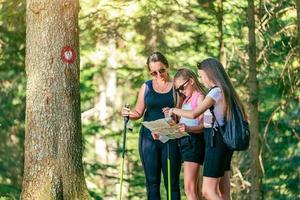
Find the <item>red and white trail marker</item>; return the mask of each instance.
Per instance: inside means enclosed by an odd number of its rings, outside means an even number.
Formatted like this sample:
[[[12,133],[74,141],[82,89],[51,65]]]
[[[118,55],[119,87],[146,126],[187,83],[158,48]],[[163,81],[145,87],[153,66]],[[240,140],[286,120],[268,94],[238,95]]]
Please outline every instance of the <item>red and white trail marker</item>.
[[[75,60],[75,56],[76,57],[74,49],[70,46],[66,46],[62,48],[61,53],[61,58],[64,63],[73,64]]]

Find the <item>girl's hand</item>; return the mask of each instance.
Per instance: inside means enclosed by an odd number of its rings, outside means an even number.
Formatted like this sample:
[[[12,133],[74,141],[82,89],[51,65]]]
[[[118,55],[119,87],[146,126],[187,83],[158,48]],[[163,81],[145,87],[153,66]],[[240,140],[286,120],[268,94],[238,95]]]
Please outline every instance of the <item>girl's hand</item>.
[[[168,116],[171,117],[173,114],[173,109],[175,108],[169,108],[168,112]]]
[[[130,116],[131,110],[130,112],[130,108],[124,107],[123,107],[121,111],[121,115],[124,117],[126,117]]]
[[[181,123],[177,125],[180,132],[187,132],[187,126],[185,124]]]
[[[159,136],[160,137],[158,132],[151,132],[152,136],[154,140],[159,140]]]

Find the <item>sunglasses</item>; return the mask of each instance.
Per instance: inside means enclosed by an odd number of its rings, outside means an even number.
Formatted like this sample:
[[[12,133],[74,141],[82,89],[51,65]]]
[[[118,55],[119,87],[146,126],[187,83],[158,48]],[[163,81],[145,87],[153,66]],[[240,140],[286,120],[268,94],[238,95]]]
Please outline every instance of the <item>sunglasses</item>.
[[[174,90],[177,92],[181,94],[182,94],[184,90],[186,85],[189,81],[188,79],[187,81],[186,81],[177,88]]]
[[[157,73],[162,74],[166,72],[166,68],[162,68],[157,71],[154,71],[150,72],[150,75],[152,76],[156,76],[159,74]]]

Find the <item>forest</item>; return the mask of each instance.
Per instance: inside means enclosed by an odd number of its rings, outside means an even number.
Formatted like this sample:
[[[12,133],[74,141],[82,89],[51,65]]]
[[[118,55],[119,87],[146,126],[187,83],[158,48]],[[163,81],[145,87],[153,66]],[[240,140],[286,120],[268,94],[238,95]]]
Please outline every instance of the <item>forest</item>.
[[[147,57],[154,51],[161,51],[169,60],[171,76],[180,68],[185,67],[197,72],[197,63],[208,57],[217,58],[223,65],[246,108],[250,121],[251,141],[249,150],[234,153],[231,169],[231,191],[233,199],[242,200],[293,200],[300,199],[300,24],[300,0],[294,0],[135,0],[53,0],[0,0],[0,7],[0,200],[31,199],[90,199],[103,200],[118,199],[122,144],[123,119],[120,114],[121,108],[128,103],[132,109],[135,104],[140,87],[145,81],[151,79],[146,63]],[[127,130],[127,134],[123,189],[123,199],[141,200],[146,199],[145,178],[138,150],[138,136],[141,120],[129,122],[133,130]],[[71,57],[62,58],[60,49],[70,49]],[[181,183],[181,197],[185,200],[183,185]],[[165,196],[165,188],[161,183],[161,194]]]

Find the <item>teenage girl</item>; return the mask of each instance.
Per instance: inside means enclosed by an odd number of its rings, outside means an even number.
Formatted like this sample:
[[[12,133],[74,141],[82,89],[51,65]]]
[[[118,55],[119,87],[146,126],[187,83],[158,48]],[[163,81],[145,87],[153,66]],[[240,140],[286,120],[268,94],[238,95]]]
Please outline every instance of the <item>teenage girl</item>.
[[[230,99],[233,98],[236,102],[245,117],[245,110],[238,96],[233,87],[231,82],[222,65],[218,60],[209,57],[197,65],[198,69],[198,73],[206,87],[211,89],[208,93],[201,104],[198,104],[196,108],[191,111],[174,108],[169,109],[168,114],[171,116],[173,114],[184,117],[194,119],[198,117],[213,106],[213,111],[220,126],[223,128],[227,119],[231,118],[231,107],[232,105]],[[215,122],[213,120],[212,127],[204,129],[205,149],[205,153],[203,173],[203,180],[202,193],[205,198],[209,200],[214,200],[231,199],[230,192],[230,165],[233,152],[224,144],[222,136]],[[204,114],[204,122],[207,120]]]
[[[198,184],[199,169],[201,164],[202,166],[204,159],[204,135],[202,134],[203,124],[203,115],[201,115],[195,119],[181,117],[178,126],[181,132],[189,132],[189,136],[187,136],[180,138],[179,143],[184,170],[184,187],[186,196],[188,200],[199,200],[198,189]],[[183,102],[181,108],[184,110],[190,110],[194,109],[201,104],[204,98],[205,92],[203,86],[199,82],[196,75],[193,71],[189,69],[184,68],[178,70],[174,78],[174,83],[175,89],[179,96],[183,96]]]

